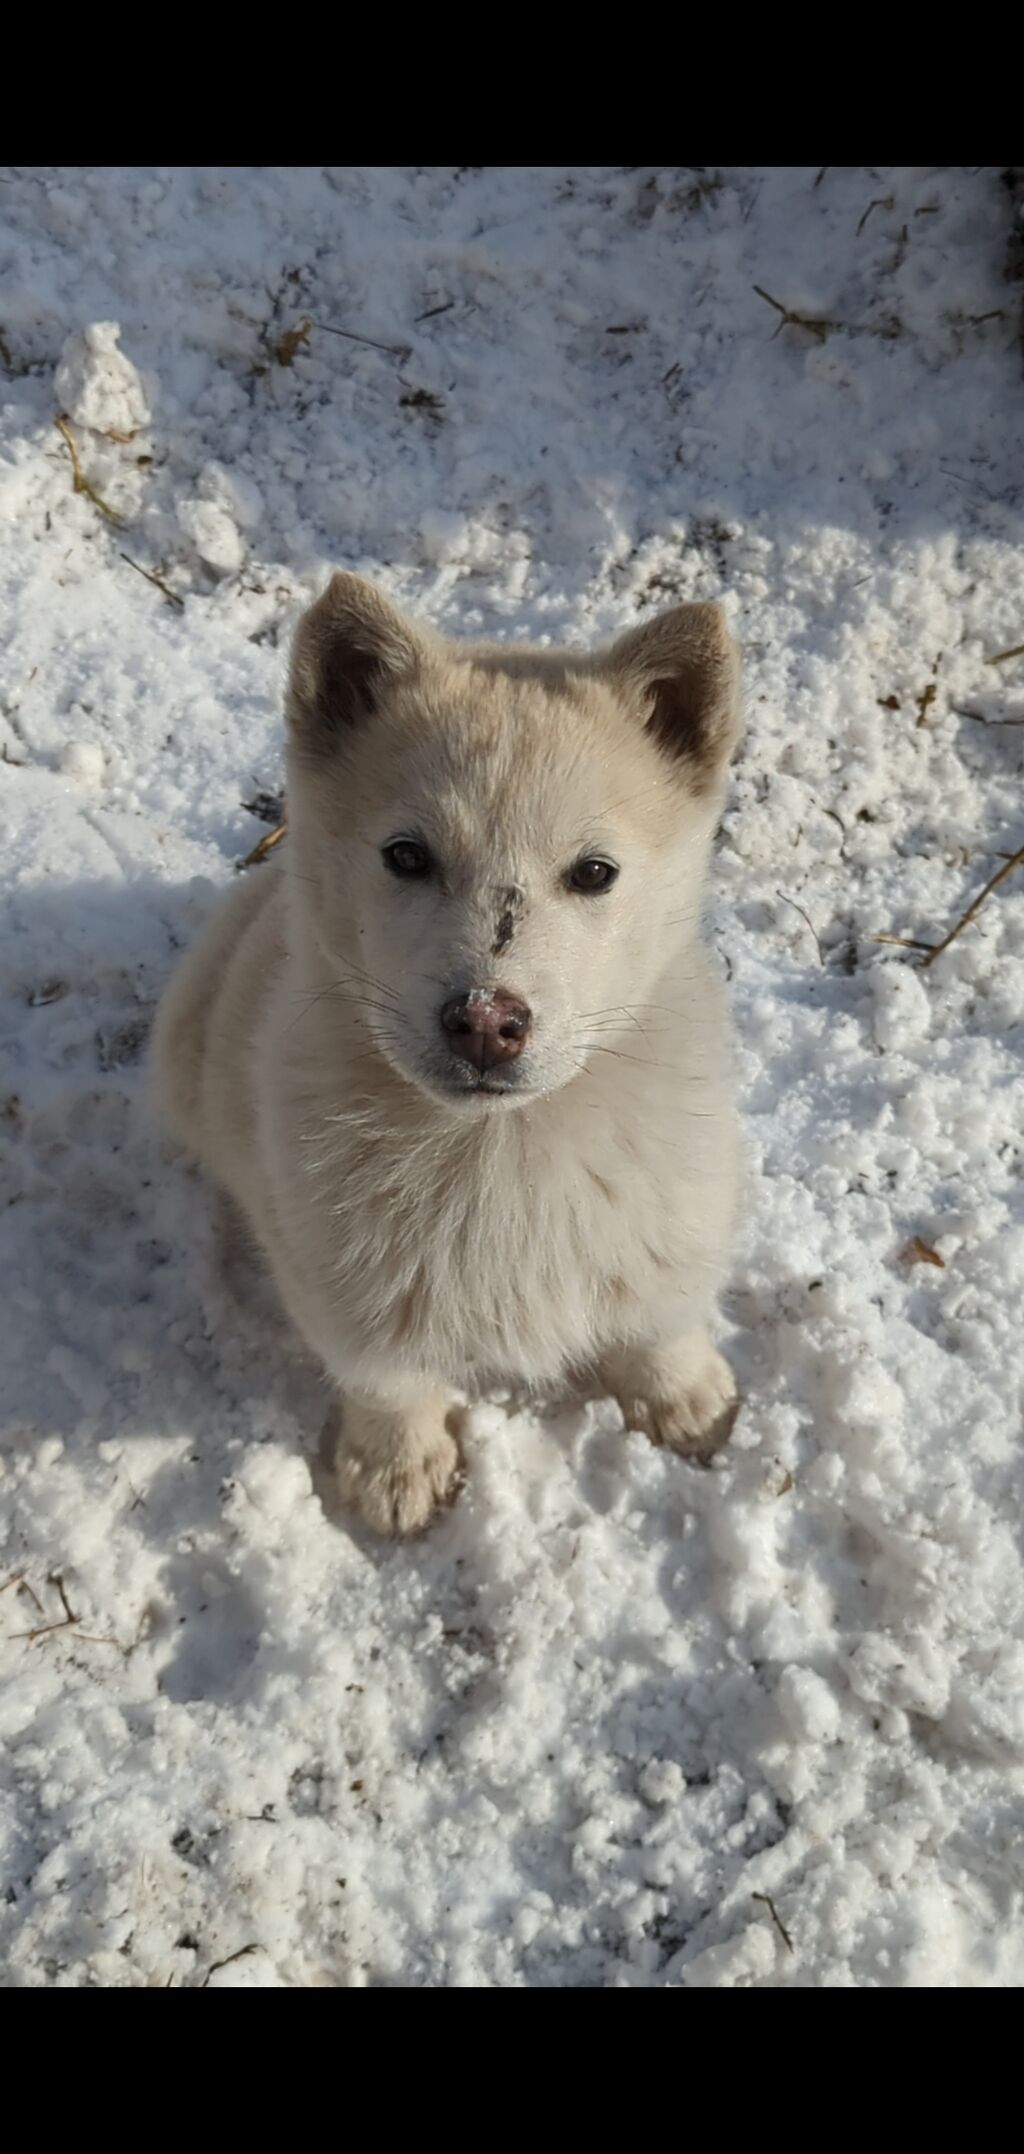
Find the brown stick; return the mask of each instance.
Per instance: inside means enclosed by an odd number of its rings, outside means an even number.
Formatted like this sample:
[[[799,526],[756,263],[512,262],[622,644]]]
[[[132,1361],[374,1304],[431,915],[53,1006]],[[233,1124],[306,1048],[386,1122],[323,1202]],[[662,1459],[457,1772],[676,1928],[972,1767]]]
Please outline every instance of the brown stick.
[[[410,355],[410,348],[406,345],[397,345],[388,343],[332,325],[314,322],[312,326],[323,332],[405,359]]]
[[[789,1933],[779,1916],[772,1897],[766,1893],[756,1892],[751,1895],[753,1899],[767,1905],[773,1922],[778,1930],[788,1951],[793,1954],[794,1950],[793,1943]]]
[[[55,424],[65,441],[71,454],[73,471],[73,489],[75,493],[84,493],[102,513],[106,517],[116,525],[120,525],[123,519],[117,512],[111,509],[84,475],[75,441],[67,418],[61,414],[56,417]]]
[[[823,342],[830,331],[835,329],[840,325],[826,318],[819,318],[802,315],[786,307],[759,285],[755,283],[752,288],[780,317],[776,336],[787,325],[799,327],[818,337]]]
[[[247,856],[239,864],[243,869],[262,862],[287,833],[287,821],[283,818],[278,824],[266,832]]]
[[[240,1959],[261,1949],[258,1943],[253,1942],[245,1945],[226,1957],[211,1964],[200,1986],[205,1989],[209,1984],[212,1974]]]
[[[922,960],[922,970],[930,967],[939,955],[943,953],[963,930],[975,917],[992,891],[1010,875],[1014,869],[1024,863],[1024,845],[1010,857],[990,880],[940,943],[929,950]]]
[[[891,196],[883,198],[875,198],[869,202],[858,223],[856,230],[857,237],[862,232],[872,212],[879,207],[892,211],[894,204],[894,198]]]
[[[871,938],[876,942],[889,944],[920,951],[931,951],[934,946],[923,940],[901,936],[884,932],[877,932]]]
[[[777,897],[797,911],[802,917],[814,939],[820,965],[824,968],[825,960],[820,940],[809,915],[799,902],[789,897],[778,888],[776,892]]]
[[[121,549],[121,558],[138,573],[156,587],[172,605],[184,610],[184,600],[170,587],[159,573],[149,571],[135,561]]]

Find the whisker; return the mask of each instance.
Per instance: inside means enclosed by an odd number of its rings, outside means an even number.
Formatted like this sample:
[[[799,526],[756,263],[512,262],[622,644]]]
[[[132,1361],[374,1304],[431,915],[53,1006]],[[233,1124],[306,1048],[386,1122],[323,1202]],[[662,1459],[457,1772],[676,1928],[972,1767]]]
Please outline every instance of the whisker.
[[[615,1015],[619,1010],[631,1013],[637,1010],[652,1009],[683,1017],[688,1013],[676,1006],[665,1005],[658,1003],[641,1001],[631,1005],[606,1006],[592,1011],[576,1013],[585,1021],[591,1018]]]
[[[391,988],[385,983],[380,981],[355,964],[351,961],[347,961],[348,965],[347,977],[360,977],[369,985],[380,992],[393,997],[396,995],[397,991]]]
[[[389,1003],[378,1003],[368,997],[356,997],[345,993],[342,1005],[345,1011],[351,1015],[354,1021],[361,1022],[360,1012],[364,1010],[372,1011],[394,1023],[403,1025],[410,1030],[414,1029],[410,1020],[399,1010]],[[337,1000],[342,983],[330,983],[328,986],[312,993],[294,1021],[298,1023],[314,1005],[325,999]]]
[[[294,997],[318,994],[340,996],[357,1003],[364,998],[363,982],[353,983],[343,978],[333,978],[327,981],[292,991]]]
[[[645,1068],[668,1070],[671,1066],[642,1056],[628,1054],[619,1050],[601,1046],[594,1042],[589,1042],[589,1052],[606,1054],[616,1059],[625,1060]]]
[[[608,1020],[590,1027],[591,1032],[596,1035],[604,1034],[617,1035],[624,1035],[625,1028],[619,1021]],[[643,1027],[639,1028],[644,1039],[671,1036],[671,1028],[665,1027]]]
[[[332,983],[309,994],[307,1006],[324,999],[341,1002],[343,1007],[350,1010],[371,1009],[407,1022],[402,1013],[393,1004],[380,1002],[366,995],[354,995],[342,988],[341,983]],[[297,991],[303,994],[309,991]]]

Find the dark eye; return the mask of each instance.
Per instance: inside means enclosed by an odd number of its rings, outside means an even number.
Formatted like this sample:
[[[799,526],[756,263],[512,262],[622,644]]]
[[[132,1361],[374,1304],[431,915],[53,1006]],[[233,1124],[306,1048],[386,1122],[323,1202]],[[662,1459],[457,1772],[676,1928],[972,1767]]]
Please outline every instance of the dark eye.
[[[569,872],[567,882],[571,889],[582,894],[599,894],[609,889],[618,876],[619,871],[616,865],[604,859],[596,857],[586,857],[579,860]]]
[[[396,876],[403,879],[423,879],[430,875],[432,865],[429,853],[424,846],[410,839],[398,839],[383,848],[383,858],[390,871]]]

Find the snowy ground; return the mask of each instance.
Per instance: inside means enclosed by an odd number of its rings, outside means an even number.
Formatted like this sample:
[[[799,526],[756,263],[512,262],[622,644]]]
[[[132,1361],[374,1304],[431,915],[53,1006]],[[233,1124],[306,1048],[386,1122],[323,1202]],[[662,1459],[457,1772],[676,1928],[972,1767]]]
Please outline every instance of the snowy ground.
[[[995,169],[6,170],[0,190],[0,766],[5,894],[0,1003],[4,1320],[0,1535],[0,1981],[11,1986],[1007,1986],[1024,1982],[1024,1595],[1020,1551],[1024,875],[1011,876],[933,968],[877,933],[936,941],[1024,836],[1024,659],[990,660],[1023,640],[1021,291],[1006,280],[1011,204]],[[725,595],[747,654],[749,727],[717,853],[711,934],[732,980],[749,1142],[751,1204],[726,1319],[748,1403],[725,1461],[704,1474],[623,1435],[612,1407],[542,1415],[478,1408],[467,1492],[421,1545],[381,1550],[327,1513],[310,1473],[326,1405],[317,1374],[256,1297],[237,1306],[217,1268],[207,1194],[153,1130],[144,1098],[144,1035],[174,955],[264,827],[240,805],[280,782],[280,683],[289,626],[331,562],[363,567],[443,627],[585,641],[677,596]],[[74,491],[65,410],[86,478],[121,523]]]

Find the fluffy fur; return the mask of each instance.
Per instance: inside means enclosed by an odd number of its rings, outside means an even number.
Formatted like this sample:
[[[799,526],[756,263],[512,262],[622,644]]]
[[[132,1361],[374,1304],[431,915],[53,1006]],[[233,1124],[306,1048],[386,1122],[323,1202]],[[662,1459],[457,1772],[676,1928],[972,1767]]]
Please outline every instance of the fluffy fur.
[[[341,574],[299,624],[288,696],[288,838],[276,858],[233,890],[173,979],[158,1016],[154,1061],[164,1113],[183,1142],[241,1207],[264,1250],[289,1313],[344,1396],[338,1468],[344,1498],[378,1531],[413,1532],[452,1491],[458,1467],[451,1394],[511,1379],[545,1387],[584,1377],[620,1398],[628,1424],[681,1451],[706,1455],[727,1425],[735,1386],[706,1329],[727,1258],[738,1185],[723,998],[699,945],[700,891],[738,723],[738,661],[718,607],[680,606],[594,655],[451,643],[412,625],[370,584]],[[452,996],[516,995],[531,1012],[527,1040],[509,1063],[482,1072],[454,1055],[439,1013]],[[610,887],[592,895],[572,885],[578,862],[596,859],[619,870]],[[428,869],[409,878],[387,860],[394,844],[417,847]]]

